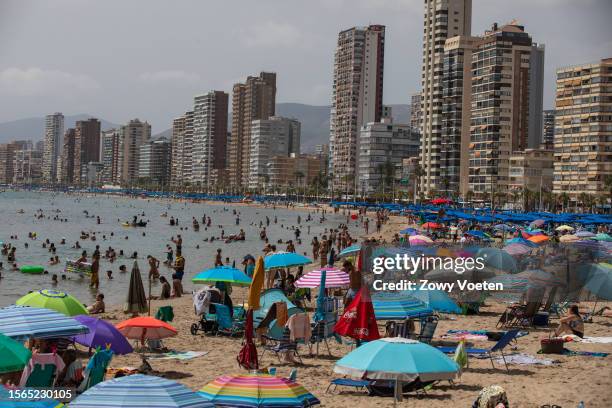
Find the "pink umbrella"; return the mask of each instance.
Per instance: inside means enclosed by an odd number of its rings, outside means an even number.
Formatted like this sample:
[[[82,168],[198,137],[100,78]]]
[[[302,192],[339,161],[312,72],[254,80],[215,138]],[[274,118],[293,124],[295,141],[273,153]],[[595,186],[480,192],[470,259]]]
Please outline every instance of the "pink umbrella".
[[[524,255],[531,252],[532,248],[529,247],[525,245],[517,243],[512,243],[514,244],[510,244],[503,248],[504,251],[511,255]]]
[[[415,235],[409,237],[409,241],[411,245],[426,245],[434,243],[432,239],[426,236],[422,235]]]
[[[330,288],[347,287],[350,282],[349,275],[345,272],[334,267],[328,267],[317,270],[310,271],[295,282],[295,286],[299,288],[317,288],[320,284],[322,271],[326,271],[325,287]]]

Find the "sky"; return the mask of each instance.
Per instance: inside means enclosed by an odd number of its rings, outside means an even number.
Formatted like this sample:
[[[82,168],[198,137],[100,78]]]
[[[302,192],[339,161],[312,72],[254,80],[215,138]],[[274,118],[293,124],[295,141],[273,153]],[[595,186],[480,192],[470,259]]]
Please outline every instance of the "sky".
[[[277,72],[277,102],[294,102],[328,106],[331,95],[334,50],[338,32],[347,28],[372,24],[386,24],[384,104],[409,103],[411,94],[419,90],[421,69],[423,0],[180,0],[0,0],[0,122],[43,115],[57,111],[67,114],[89,113],[116,123],[124,123],[135,117],[151,122],[154,134],[169,128],[173,118],[190,109],[194,96],[214,89],[230,92],[232,84],[264,70]],[[493,22],[519,21],[536,42],[546,44],[544,108],[553,107],[555,68],[612,57],[612,0],[473,0],[472,35],[482,34]]]

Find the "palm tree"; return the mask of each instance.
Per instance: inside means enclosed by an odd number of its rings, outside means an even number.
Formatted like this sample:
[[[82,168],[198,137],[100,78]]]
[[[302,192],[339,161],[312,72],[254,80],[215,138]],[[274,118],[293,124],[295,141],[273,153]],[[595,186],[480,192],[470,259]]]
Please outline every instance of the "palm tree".
[[[420,192],[420,179],[425,173],[421,166],[417,163],[414,168],[413,172],[413,176],[415,180],[415,188],[414,195],[416,201],[416,197],[423,196],[422,192]]]
[[[447,176],[446,176],[442,178],[443,191],[448,198],[451,195],[449,191],[450,182],[450,178]]]

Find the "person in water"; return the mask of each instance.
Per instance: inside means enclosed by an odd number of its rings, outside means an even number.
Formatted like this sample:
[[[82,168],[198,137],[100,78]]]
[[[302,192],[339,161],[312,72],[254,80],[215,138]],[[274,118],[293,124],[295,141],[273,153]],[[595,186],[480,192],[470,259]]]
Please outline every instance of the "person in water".
[[[159,277],[159,269],[160,262],[156,258],[151,255],[148,255],[147,258],[149,265],[149,279],[158,279]]]

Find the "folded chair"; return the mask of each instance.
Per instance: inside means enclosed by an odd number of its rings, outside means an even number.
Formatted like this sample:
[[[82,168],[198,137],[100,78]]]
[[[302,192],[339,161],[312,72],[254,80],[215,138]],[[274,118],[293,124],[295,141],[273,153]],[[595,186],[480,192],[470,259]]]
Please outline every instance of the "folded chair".
[[[90,359],[84,371],[84,377],[83,381],[78,388],[78,392],[82,392],[96,385],[104,380],[108,366],[113,356],[113,351],[109,349],[97,349],[93,356]]]
[[[231,316],[229,307],[225,305],[221,304],[214,304],[215,307],[216,321],[218,325],[218,329],[217,333],[223,334],[231,336],[238,336],[244,334],[244,322],[238,321],[234,321]]]
[[[493,353],[498,351],[501,355],[505,366],[507,371],[509,371],[505,358],[504,352],[503,351],[505,347],[509,345],[512,340],[516,339],[519,332],[519,329],[513,329],[505,333],[501,338],[494,346],[489,349],[473,348],[466,348],[465,351],[468,355],[483,355],[489,357],[491,361],[493,368],[495,368],[493,360]],[[437,347],[437,349],[447,354],[455,353],[457,347]]]

